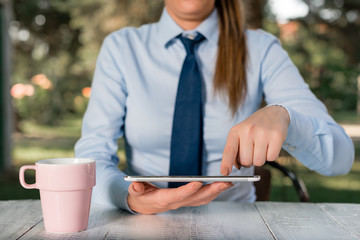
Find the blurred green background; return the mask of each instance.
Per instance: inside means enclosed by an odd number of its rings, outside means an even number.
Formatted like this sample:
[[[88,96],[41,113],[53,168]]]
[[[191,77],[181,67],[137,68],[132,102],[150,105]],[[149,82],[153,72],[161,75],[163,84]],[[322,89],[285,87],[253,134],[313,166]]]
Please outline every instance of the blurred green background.
[[[43,0],[14,0],[4,2],[11,13],[5,26],[10,38],[12,53],[8,58],[12,66],[11,77],[1,81],[9,81],[9,90],[13,112],[11,117],[13,126],[11,157],[12,169],[2,169],[0,176],[0,200],[13,199],[39,198],[38,190],[26,190],[19,186],[17,172],[19,167],[25,164],[31,164],[40,159],[58,157],[73,157],[73,145],[80,136],[81,122],[91,91],[90,87],[96,59],[101,43],[106,35],[125,26],[138,26],[144,23],[157,21],[163,8],[163,0],[90,0],[86,1],[68,0],[57,1]],[[356,161],[350,173],[344,176],[325,177],[307,169],[294,159],[286,156],[280,157],[278,161],[294,171],[304,180],[313,202],[360,202],[360,134],[355,133],[360,125],[360,103],[359,99],[360,71],[360,0],[316,0],[312,1],[292,0],[243,0],[248,28],[261,28],[277,36],[306,81],[314,92],[326,105],[331,115],[340,123],[348,125],[356,148]],[[272,176],[271,201],[299,201],[290,180],[277,171],[271,168]],[[119,140],[119,153],[121,160],[120,168],[126,165],[122,139]],[[28,171],[26,177],[30,183],[34,181],[34,172]]]

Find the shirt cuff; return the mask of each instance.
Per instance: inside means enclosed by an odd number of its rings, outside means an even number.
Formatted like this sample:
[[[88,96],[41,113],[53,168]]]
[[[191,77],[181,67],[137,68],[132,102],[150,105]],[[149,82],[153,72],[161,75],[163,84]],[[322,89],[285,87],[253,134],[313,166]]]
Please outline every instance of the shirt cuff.
[[[129,187],[131,183],[125,182],[125,181],[122,176],[116,176],[111,182],[109,188],[109,192],[110,190],[112,196],[111,197],[114,204],[122,209],[134,214],[138,214],[132,210],[131,209],[128,204],[127,200],[128,194],[128,187]]]
[[[129,208],[127,201],[128,193],[128,189],[131,183],[124,180],[125,174],[117,169],[116,165],[110,164],[104,161],[98,160],[96,164],[96,184],[93,189],[92,198],[92,202],[111,207],[119,208],[127,211],[131,213],[136,213]]]
[[[289,123],[287,135],[286,139],[282,146],[283,149],[290,153],[295,153],[304,151],[308,146],[312,139],[314,134],[314,127],[311,118],[300,114],[291,108],[281,104],[272,104],[270,105],[280,106],[286,109],[289,115],[290,122]]]

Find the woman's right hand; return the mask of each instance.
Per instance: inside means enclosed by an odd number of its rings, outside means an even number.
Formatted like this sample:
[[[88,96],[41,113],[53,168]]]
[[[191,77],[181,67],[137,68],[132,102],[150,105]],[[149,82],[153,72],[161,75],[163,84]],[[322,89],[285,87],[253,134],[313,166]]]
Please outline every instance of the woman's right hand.
[[[233,183],[217,182],[205,185],[200,182],[192,182],[177,188],[171,188],[161,189],[149,183],[143,182],[133,182],[129,187],[128,191],[129,193],[127,200],[130,209],[138,213],[145,214],[153,214],[162,212],[187,206],[198,206],[207,204],[217,197],[220,193],[233,186]]]

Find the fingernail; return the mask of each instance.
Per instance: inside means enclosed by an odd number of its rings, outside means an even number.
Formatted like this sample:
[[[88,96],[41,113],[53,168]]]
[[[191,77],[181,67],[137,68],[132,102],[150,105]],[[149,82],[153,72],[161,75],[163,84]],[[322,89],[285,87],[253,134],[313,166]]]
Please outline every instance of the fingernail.
[[[230,169],[226,168],[222,171],[224,176],[230,175],[229,174],[229,170]]]
[[[138,191],[135,187],[135,185],[132,185],[133,190],[136,192],[138,192]]]
[[[220,188],[220,190],[224,190],[229,188],[234,185],[231,183],[227,183],[223,184]]]

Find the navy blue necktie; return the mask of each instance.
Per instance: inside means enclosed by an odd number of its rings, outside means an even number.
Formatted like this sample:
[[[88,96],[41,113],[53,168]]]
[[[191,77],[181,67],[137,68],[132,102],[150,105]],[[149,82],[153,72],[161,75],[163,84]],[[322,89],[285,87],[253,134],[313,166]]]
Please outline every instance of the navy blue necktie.
[[[181,36],[179,38],[185,47],[187,54],[183,64],[179,80],[173,120],[171,143],[170,162],[170,169],[169,174],[178,176],[185,175],[201,175],[202,155],[203,127],[202,100],[202,80],[199,68],[196,60],[195,51],[194,53],[195,46],[205,39],[201,34],[198,34],[194,40]],[[170,188],[178,187],[186,183],[172,182],[168,184]]]

